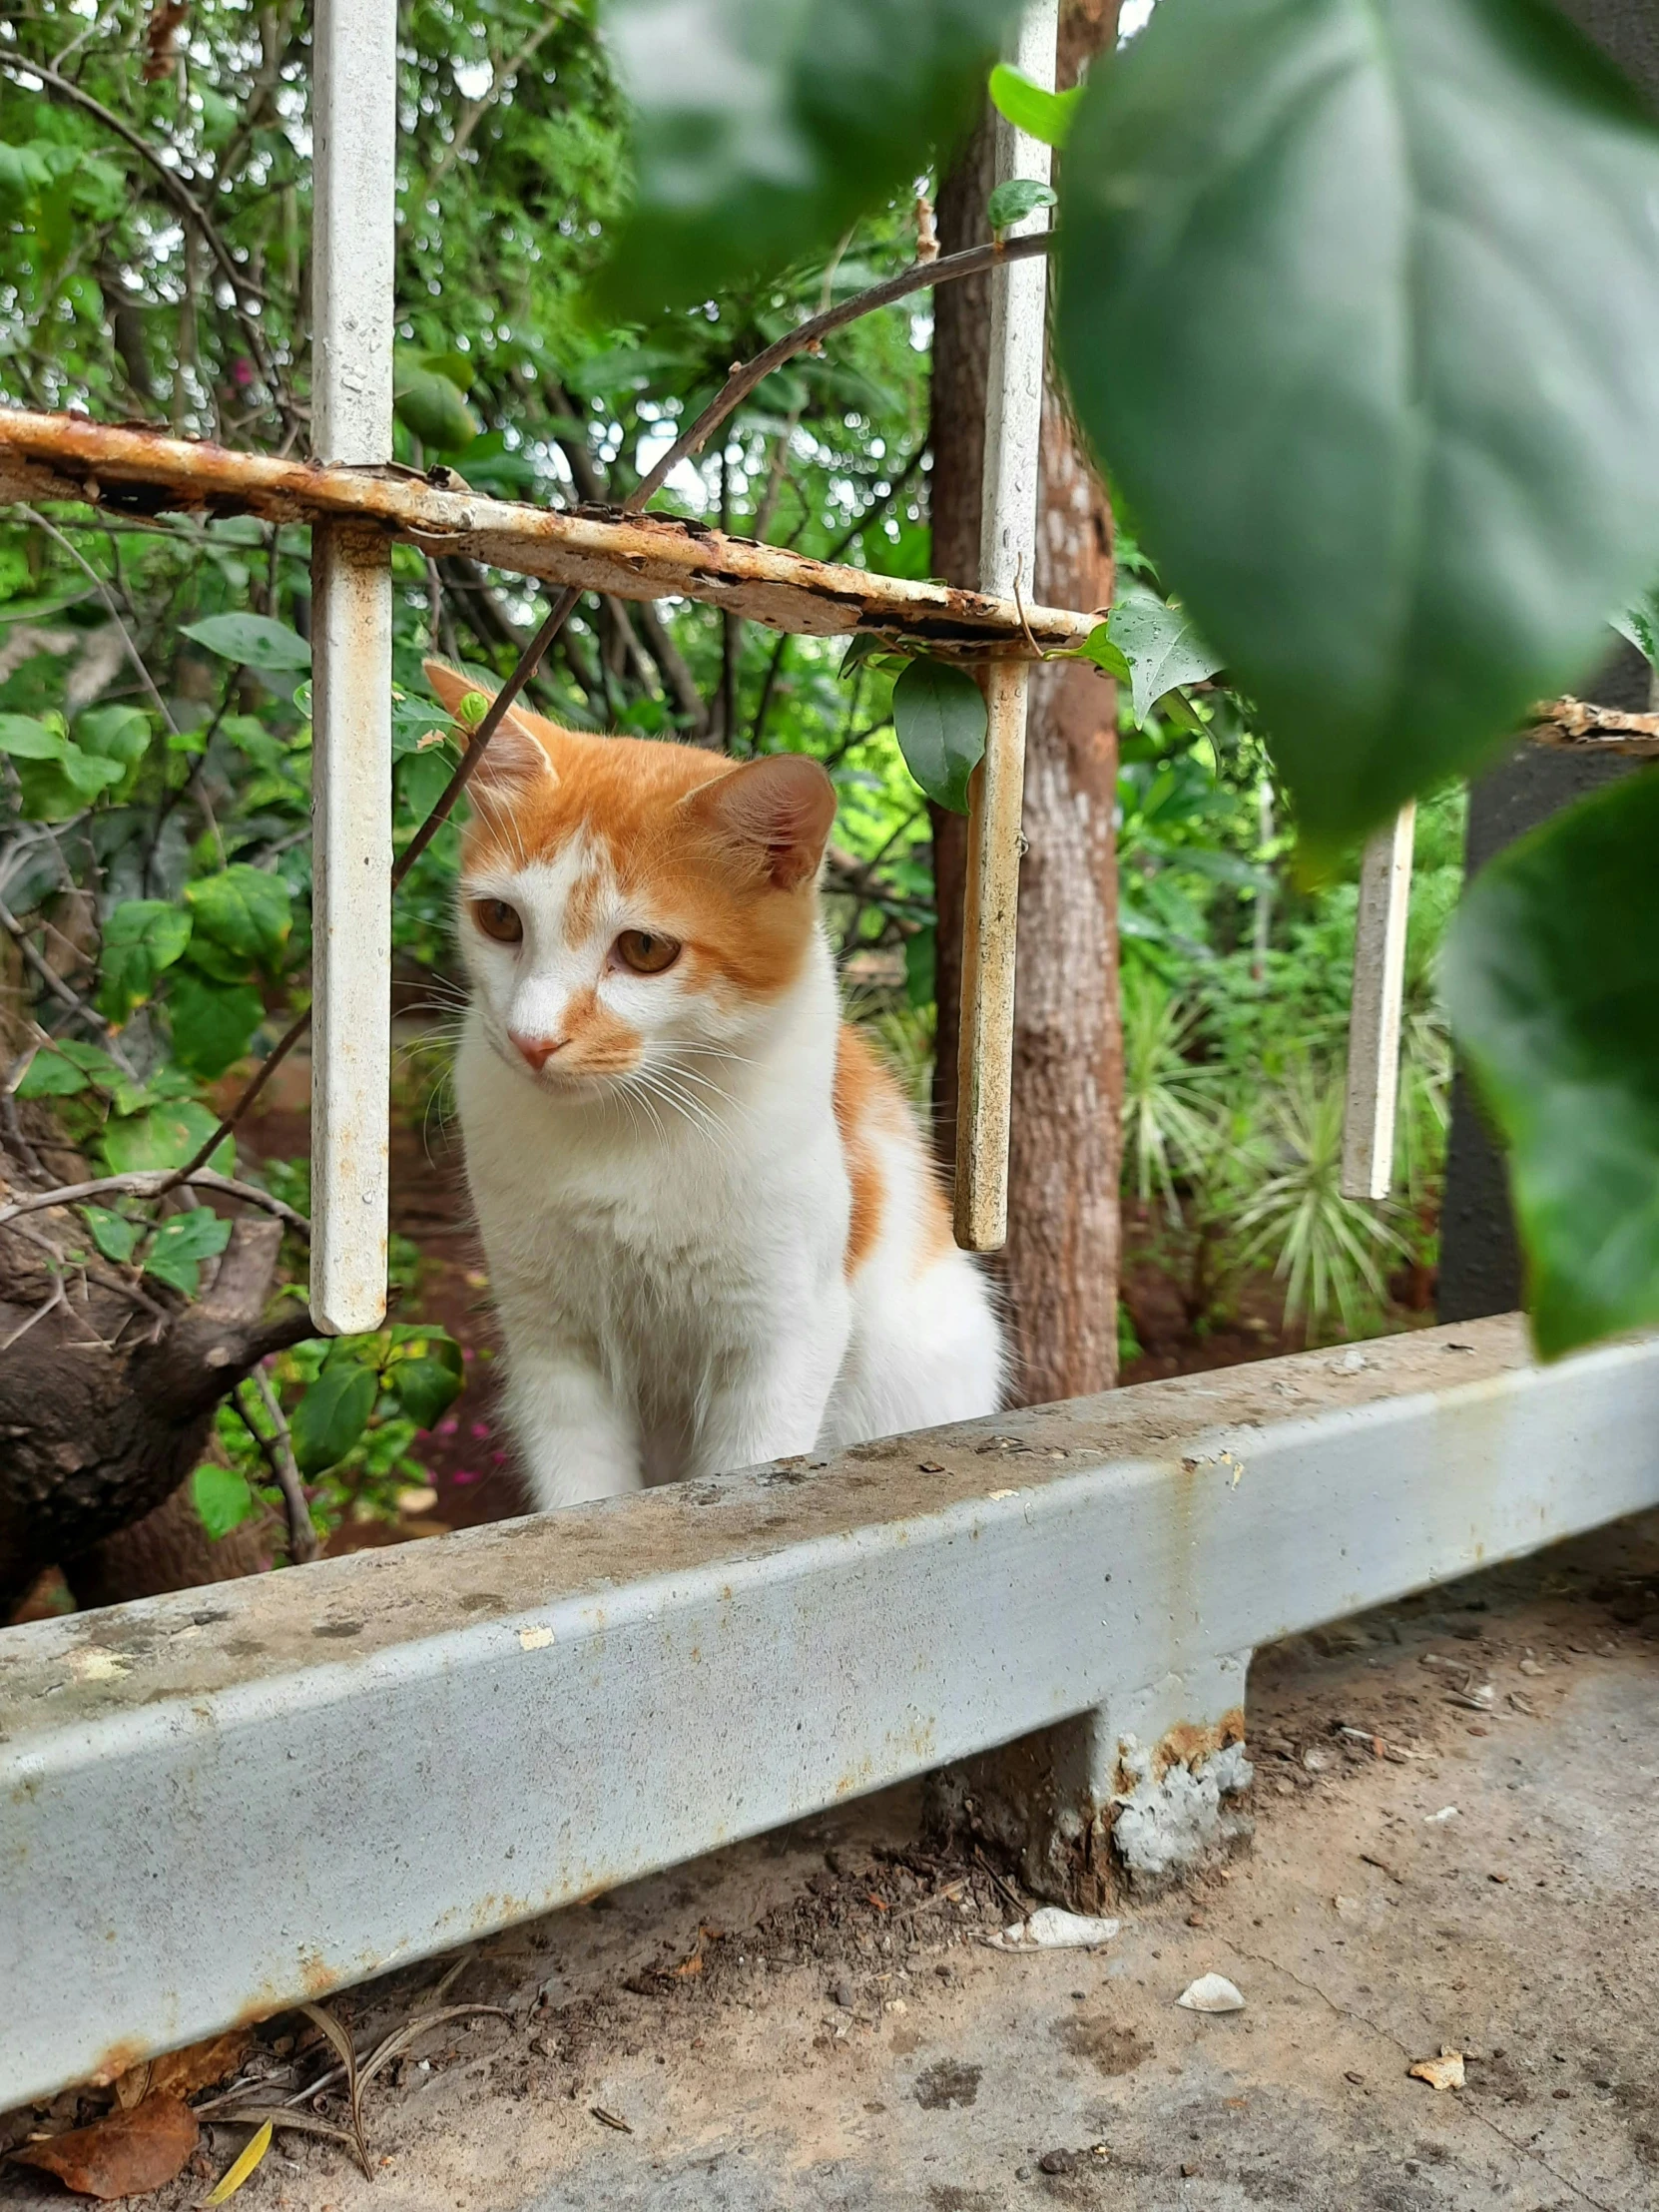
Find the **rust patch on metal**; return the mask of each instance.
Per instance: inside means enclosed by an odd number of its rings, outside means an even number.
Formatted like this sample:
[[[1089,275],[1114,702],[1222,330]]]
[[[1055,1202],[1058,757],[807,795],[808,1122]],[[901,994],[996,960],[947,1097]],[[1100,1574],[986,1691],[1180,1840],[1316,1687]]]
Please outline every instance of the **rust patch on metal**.
[[[111,2085],[122,2075],[151,2055],[154,2046],[147,2040],[135,2037],[117,2041],[101,2054],[87,2078],[91,2086],[104,2087]]]
[[[551,511],[444,487],[388,469],[324,466],[304,460],[237,452],[207,441],[180,440],[143,427],[99,423],[83,415],[0,408],[0,499],[66,499],[133,513],[254,514],[273,521],[346,522],[369,534],[400,539],[435,554],[460,552],[509,571],[638,600],[679,594],[718,604],[777,629],[830,637],[863,631],[924,644],[942,656],[974,660],[1029,659],[1036,652],[1079,645],[1095,626],[1093,615],[1029,605],[818,561],[678,518],[586,509]]]

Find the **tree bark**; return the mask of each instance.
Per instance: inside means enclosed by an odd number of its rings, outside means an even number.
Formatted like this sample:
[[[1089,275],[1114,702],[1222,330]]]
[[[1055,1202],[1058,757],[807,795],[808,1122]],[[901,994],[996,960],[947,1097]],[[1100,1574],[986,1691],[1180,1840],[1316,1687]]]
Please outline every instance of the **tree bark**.
[[[1115,689],[1088,665],[1060,662],[1033,672],[1023,822],[1027,845],[1019,902],[1008,1244],[1002,1267],[1019,1399],[1034,1403],[1109,1388],[1116,1380],[1121,1064],[1117,979],[1116,873],[1113,826],[1117,773]],[[977,582],[989,299],[988,282],[974,279],[949,286],[936,297],[931,413],[933,573],[965,587]],[[1035,596],[1044,603],[1086,611],[1108,604],[1113,583],[1109,502],[1053,382],[1045,406]],[[934,1086],[935,1140],[942,1167],[953,1170],[965,824],[934,809],[938,1024]],[[993,155],[989,123],[979,127],[938,196],[939,251],[948,254],[983,241]],[[1117,0],[1066,0],[1061,21],[1059,82],[1065,87],[1115,36]]]

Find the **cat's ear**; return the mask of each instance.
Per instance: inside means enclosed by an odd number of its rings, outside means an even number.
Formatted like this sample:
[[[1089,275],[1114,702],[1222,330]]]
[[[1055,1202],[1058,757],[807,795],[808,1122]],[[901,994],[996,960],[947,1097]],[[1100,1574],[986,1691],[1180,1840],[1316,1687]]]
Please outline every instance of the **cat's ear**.
[[[492,737],[474,782],[493,783],[527,783],[543,779],[556,780],[555,742],[561,734],[552,724],[516,705],[508,711]],[[462,739],[468,743],[470,731],[482,717],[475,702],[494,698],[475,681],[440,661],[425,660],[422,668],[435,697],[451,716]],[[468,700],[475,704],[472,713],[465,712]]]
[[[695,790],[682,803],[694,817],[761,865],[772,884],[792,890],[817,874],[835,816],[836,798],[830,776],[818,762],[800,755],[780,754],[750,762]]]

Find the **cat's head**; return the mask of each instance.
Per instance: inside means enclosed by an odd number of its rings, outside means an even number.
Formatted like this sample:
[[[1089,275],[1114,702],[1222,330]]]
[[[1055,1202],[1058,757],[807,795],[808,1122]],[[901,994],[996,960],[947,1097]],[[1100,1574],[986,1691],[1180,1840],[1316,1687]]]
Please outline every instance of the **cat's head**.
[[[782,754],[739,765],[685,745],[571,733],[515,706],[496,731],[468,788],[473,811],[462,840],[459,929],[477,1008],[490,1044],[504,1060],[549,1092],[581,1095],[638,1082],[705,1052],[736,1055],[804,971],[818,930],[817,877],[836,809],[832,785],[819,763]],[[431,661],[425,669],[435,694],[465,731],[463,704],[479,687],[452,669]]]

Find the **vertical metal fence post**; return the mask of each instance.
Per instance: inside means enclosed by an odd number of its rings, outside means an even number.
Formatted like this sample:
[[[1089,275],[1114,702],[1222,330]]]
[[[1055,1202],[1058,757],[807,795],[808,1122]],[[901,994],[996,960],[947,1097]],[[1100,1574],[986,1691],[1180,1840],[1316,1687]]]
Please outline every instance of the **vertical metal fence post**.
[[[391,556],[389,543],[374,530],[332,523],[313,526],[313,917],[311,1314],[320,1330],[341,1333],[375,1328],[384,1315],[388,1182],[391,802],[390,789]],[[312,447],[319,461],[378,465],[391,459],[396,91],[396,0],[317,0],[314,29],[312,294]]]
[[[955,1231],[963,1249],[991,1252],[1005,1243],[1017,908],[1028,669],[1024,662],[993,663],[985,674],[988,726],[985,757],[970,786],[962,967]],[[1001,597],[1034,598],[1034,567],[1045,354],[1046,260],[1040,256],[997,272],[992,281],[979,589]],[[1026,77],[1050,90],[1055,82],[1058,0],[1031,0],[1022,17],[1013,61]],[[1049,148],[997,120],[995,182],[1026,178],[1046,185],[1052,168]],[[1009,228],[1009,236],[1046,228],[1048,214],[1041,210]]]
[[[1414,826],[1414,804],[1407,804],[1392,824],[1373,835],[1365,846],[1358,907],[1349,1035],[1341,1189],[1345,1197],[1378,1200],[1387,1197],[1391,1182],[1399,1066],[1400,1031]]]

